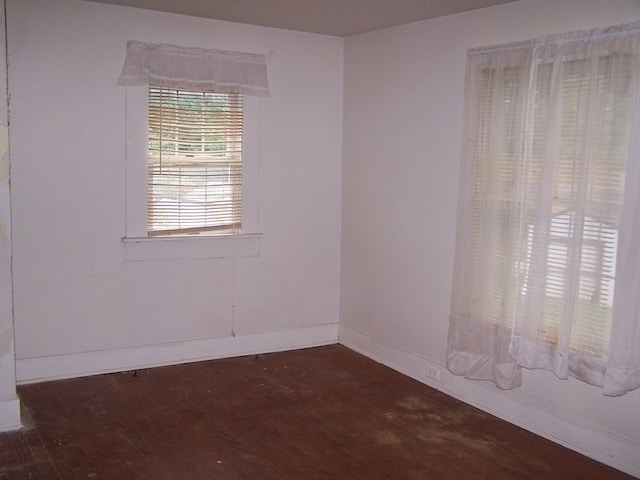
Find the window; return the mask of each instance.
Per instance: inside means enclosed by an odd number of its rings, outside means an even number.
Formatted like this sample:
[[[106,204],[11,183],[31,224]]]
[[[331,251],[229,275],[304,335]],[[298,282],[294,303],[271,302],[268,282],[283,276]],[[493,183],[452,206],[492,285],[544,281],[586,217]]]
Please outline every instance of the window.
[[[574,377],[605,388],[605,393],[617,395],[637,386],[637,380],[621,382],[611,365],[624,356],[625,375],[636,376],[640,365],[623,337],[637,331],[638,311],[628,317],[614,313],[637,303],[624,293],[627,282],[637,281],[624,264],[637,254],[629,248],[619,249],[622,232],[635,231],[638,219],[624,214],[635,202],[627,176],[636,170],[637,155],[633,155],[632,125],[637,115],[637,89],[640,76],[640,36],[638,27],[621,27],[612,31],[562,35],[516,45],[470,51],[467,66],[466,127],[460,193],[457,243],[447,365],[452,372],[472,378],[493,380],[502,388],[513,388],[521,383],[521,367],[550,369],[560,378]]]
[[[144,43],[132,40],[127,42],[126,57],[117,85],[125,86],[126,158],[126,206],[123,242],[127,261],[237,257],[256,256],[259,251],[259,194],[260,132],[263,97],[270,97],[265,55],[259,54]]]
[[[535,298],[545,298],[536,315],[539,321],[537,333],[540,342],[556,346],[562,339],[559,332],[563,318],[571,317],[573,326],[566,340],[573,349],[603,355],[608,345],[613,294],[618,223],[621,209],[626,164],[630,116],[629,59],[606,56],[597,59],[599,68],[593,73],[591,62],[570,60],[555,65],[558,92],[551,97],[553,62],[541,60],[537,62],[531,105],[525,108],[519,96],[529,80],[520,67],[508,67],[499,73],[496,68],[482,69],[477,100],[478,110],[484,114],[477,124],[478,163],[479,169],[474,195],[475,229],[482,229],[490,196],[499,191],[499,213],[496,224],[496,259],[501,265],[494,273],[499,276],[492,284],[495,289],[492,317],[499,323],[505,316],[522,317]],[[491,137],[498,136],[504,143],[496,156]],[[520,125],[517,117],[529,108],[528,116]],[[509,291],[514,293],[505,306],[502,294]],[[478,230],[474,234],[478,241],[483,233]],[[611,70],[616,64],[619,71],[612,75]],[[479,242],[475,247],[475,254],[480,255]],[[587,110],[594,109],[589,120]],[[592,96],[598,100],[591,105]]]
[[[242,96],[234,93],[217,93],[180,90],[149,86],[148,106],[147,225],[148,236],[205,232],[238,233],[241,227],[242,185],[242,133],[243,127]]]

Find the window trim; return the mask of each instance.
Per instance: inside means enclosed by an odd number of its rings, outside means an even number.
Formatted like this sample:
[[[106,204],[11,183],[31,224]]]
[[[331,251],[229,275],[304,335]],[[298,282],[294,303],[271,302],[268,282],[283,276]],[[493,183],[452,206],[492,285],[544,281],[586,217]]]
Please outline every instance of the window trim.
[[[125,247],[125,261],[141,261],[191,259],[244,258],[259,256],[261,240],[265,235],[261,233],[244,234],[197,235],[189,236],[146,237],[136,238],[124,237],[122,241]]]
[[[241,248],[240,252],[259,252],[259,240],[264,237],[259,228],[260,133],[261,129],[262,97],[244,96],[243,155],[242,170],[243,186],[242,207],[243,217],[241,230],[237,233],[202,232],[197,234],[175,234],[164,236],[147,236],[147,128],[148,87],[144,85],[139,87],[126,87],[125,92],[125,220],[122,241],[127,250],[152,249],[157,253],[150,253],[148,259],[159,258],[189,258],[218,257],[217,253],[203,252],[198,247],[192,254],[187,251],[197,241],[207,244],[208,248],[220,248],[220,255],[224,257],[230,256],[234,253],[228,247],[229,239],[241,239],[240,243],[244,242],[253,243],[252,248]],[[134,253],[126,253],[126,260],[144,259],[145,255]],[[169,253],[167,249],[186,250],[182,253]],[[150,247],[155,244],[163,244],[162,248]]]

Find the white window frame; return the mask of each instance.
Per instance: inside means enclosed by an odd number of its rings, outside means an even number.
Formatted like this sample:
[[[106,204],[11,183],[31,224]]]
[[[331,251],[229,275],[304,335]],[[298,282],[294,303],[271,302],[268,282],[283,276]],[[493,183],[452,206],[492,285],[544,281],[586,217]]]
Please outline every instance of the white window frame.
[[[207,232],[179,235],[149,237],[147,233],[147,143],[148,117],[148,89],[146,85],[141,87],[126,87],[125,92],[125,166],[126,201],[124,242],[126,260],[133,261],[160,259],[193,258],[224,258],[234,256],[257,256],[259,252],[259,241],[263,235],[259,229],[260,128],[262,101],[261,97],[244,96],[243,152],[242,173],[242,228],[239,233],[218,234]]]

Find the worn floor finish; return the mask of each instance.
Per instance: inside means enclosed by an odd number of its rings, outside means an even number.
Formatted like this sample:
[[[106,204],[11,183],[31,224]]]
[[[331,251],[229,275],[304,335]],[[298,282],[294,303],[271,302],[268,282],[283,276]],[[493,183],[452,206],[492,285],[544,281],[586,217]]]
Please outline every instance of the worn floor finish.
[[[18,391],[33,420],[33,428],[0,435],[0,480],[30,479],[85,479],[214,480],[319,479],[343,480],[480,479],[621,479],[629,477],[457,401],[338,345],[290,352],[222,360],[24,386]]]

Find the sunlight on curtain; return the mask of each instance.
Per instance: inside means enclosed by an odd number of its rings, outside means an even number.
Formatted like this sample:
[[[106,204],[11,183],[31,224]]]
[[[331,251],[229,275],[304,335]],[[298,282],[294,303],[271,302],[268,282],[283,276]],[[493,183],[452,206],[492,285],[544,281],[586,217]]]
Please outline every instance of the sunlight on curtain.
[[[525,43],[471,50],[467,60],[464,143],[461,174],[455,268],[446,366],[454,373],[472,379],[493,380],[499,388],[513,388],[521,385],[521,367],[549,369],[562,379],[572,376],[603,389],[605,395],[620,395],[640,386],[640,218],[640,161],[637,135],[630,134],[640,128],[640,24],[547,37]]]

